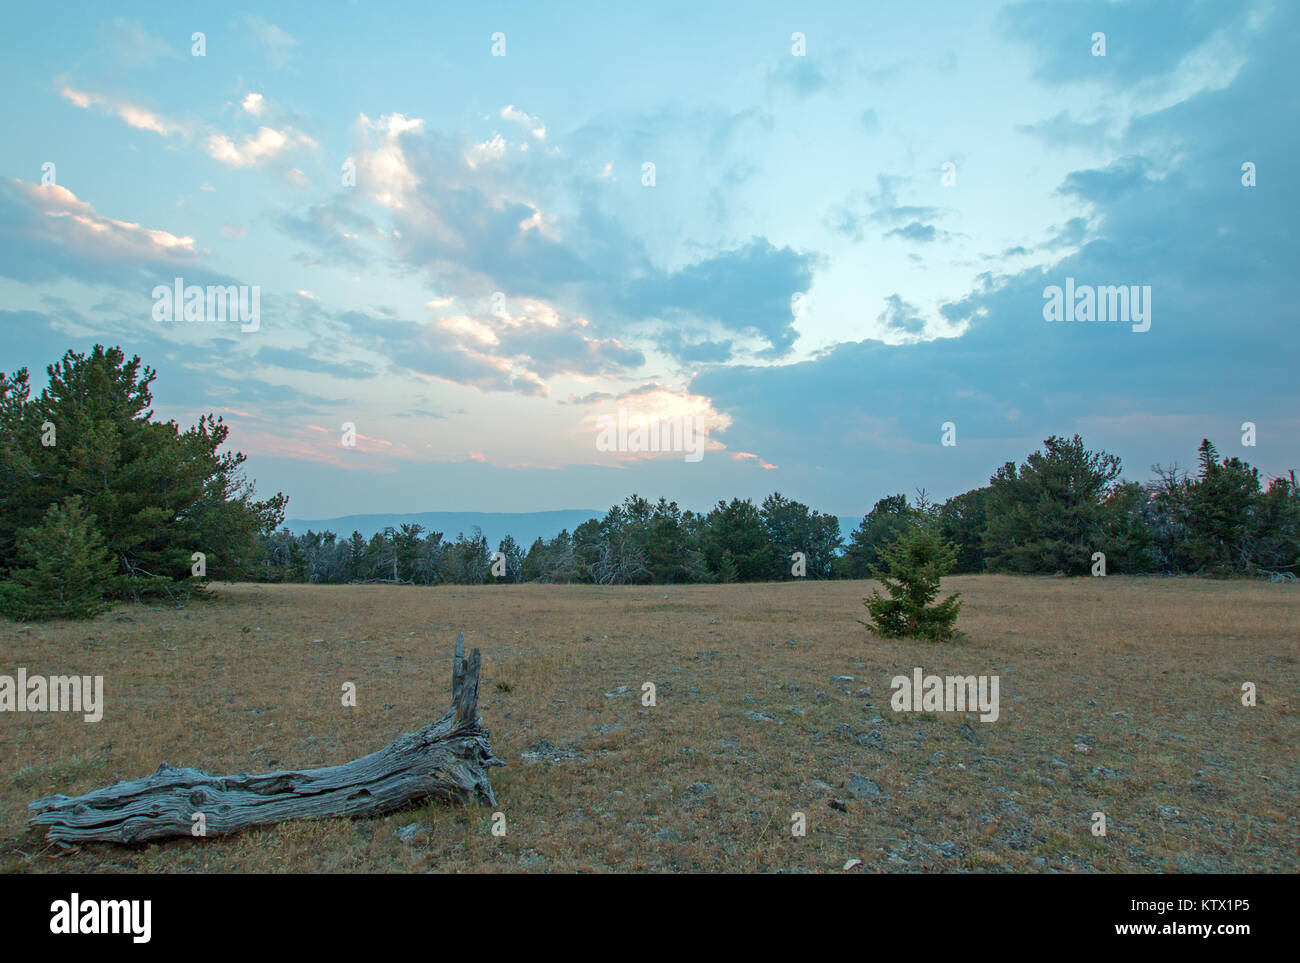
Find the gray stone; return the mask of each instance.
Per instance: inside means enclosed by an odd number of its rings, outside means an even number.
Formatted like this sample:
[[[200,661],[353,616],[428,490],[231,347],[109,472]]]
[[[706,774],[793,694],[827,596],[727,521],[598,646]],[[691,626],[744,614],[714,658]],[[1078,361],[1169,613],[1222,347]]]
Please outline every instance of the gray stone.
[[[405,844],[411,845],[418,838],[426,835],[430,832],[430,828],[416,822],[402,827],[396,831],[397,837]]]
[[[710,783],[703,781],[699,781],[689,785],[682,793],[684,799],[698,799],[709,795],[714,792],[714,788]]]
[[[858,798],[867,798],[878,797],[882,795],[880,788],[872,781],[855,772],[850,774],[844,785],[847,793],[851,796]]]
[[[543,739],[527,747],[521,754],[521,759],[527,762],[547,762],[551,763],[574,760],[581,760],[583,756],[581,750],[575,747],[557,747],[547,740]]]

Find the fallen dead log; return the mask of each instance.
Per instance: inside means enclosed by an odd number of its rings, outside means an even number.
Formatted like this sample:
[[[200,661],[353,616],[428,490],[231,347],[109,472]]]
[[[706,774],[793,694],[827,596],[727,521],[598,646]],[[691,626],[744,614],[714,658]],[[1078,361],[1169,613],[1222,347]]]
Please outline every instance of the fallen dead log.
[[[481,658],[477,648],[465,659],[463,634],[456,639],[452,678],[452,706],[438,721],[400,737],[385,748],[342,765],[317,769],[281,771],[259,775],[211,776],[197,769],[170,767],[165,761],[154,774],[74,797],[55,795],[31,802],[29,824],[48,827],[46,838],[52,841],[137,843],[164,837],[229,834],[249,827],[296,819],[377,816],[431,798],[450,803],[496,802],[486,770],[505,764],[494,756],[477,708]]]

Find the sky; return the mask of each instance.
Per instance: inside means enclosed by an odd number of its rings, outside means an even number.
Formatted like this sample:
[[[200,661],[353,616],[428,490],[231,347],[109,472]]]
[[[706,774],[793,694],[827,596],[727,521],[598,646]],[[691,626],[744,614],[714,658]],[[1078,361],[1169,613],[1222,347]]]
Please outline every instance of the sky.
[[[14,6],[0,41],[0,367],[40,374],[66,351],[117,344],[155,369],[154,414],[187,426],[209,411],[223,417],[260,493],[286,492],[291,518],[440,510],[505,512],[607,507],[633,492],[694,508],[777,491],[834,515],[864,514],[882,496],[924,488],[938,499],[975,488],[1058,433],[1121,456],[1128,479],[1147,480],[1152,464],[1193,466],[1202,437],[1273,476],[1300,466],[1297,195],[1299,6],[1280,2],[1084,2],[524,4],[330,3],[211,8],[172,4]],[[622,411],[631,424],[654,420],[699,432],[700,456],[601,443],[602,429]],[[1047,320],[1052,286],[1081,298],[1123,285],[1147,320]],[[174,286],[234,286],[257,318],[230,316],[205,301],[197,321],[165,302]]]

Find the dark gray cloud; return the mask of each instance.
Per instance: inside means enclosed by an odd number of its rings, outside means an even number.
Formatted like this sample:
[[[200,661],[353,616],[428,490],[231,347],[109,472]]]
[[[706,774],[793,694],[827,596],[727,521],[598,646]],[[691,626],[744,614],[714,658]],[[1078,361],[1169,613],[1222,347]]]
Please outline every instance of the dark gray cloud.
[[[906,222],[918,224],[911,230],[924,232],[922,222],[931,221],[943,216],[944,210],[935,207],[899,204],[899,190],[911,180],[905,177],[880,174],[877,179],[877,191],[873,193],[863,192],[833,206],[824,221],[829,228],[850,238],[856,242],[862,240],[868,227],[872,225],[897,225]],[[933,236],[928,238],[912,236],[911,240],[932,240]],[[899,234],[908,238],[908,231],[905,227]]]
[[[819,65],[805,56],[791,56],[782,59],[769,70],[767,76],[769,84],[789,90],[801,98],[811,97],[829,86],[830,81],[827,75]]]
[[[1096,80],[1111,86],[1127,86],[1144,79],[1165,76],[1174,70],[1187,54],[1211,38],[1217,30],[1244,21],[1253,5],[1245,0],[1144,0],[1140,2],[1115,2],[1100,0],[1060,3],[1047,0],[1008,4],[998,14],[1003,29],[1038,57],[1037,78],[1052,84]],[[1106,57],[1092,56],[1092,35],[1098,31],[1106,35]]]
[[[904,301],[897,293],[886,298],[886,307],[876,319],[888,328],[907,334],[919,334],[925,329],[925,321],[920,317],[919,310],[916,306]]]
[[[1039,138],[1047,145],[1056,147],[1082,145],[1095,147],[1105,143],[1112,125],[1105,120],[1084,122],[1073,119],[1068,110],[1062,110],[1051,118],[1030,124],[1016,126],[1017,131]]]
[[[936,239],[937,233],[935,226],[930,224],[924,224],[918,221],[913,221],[907,225],[885,232],[884,238],[899,237],[905,240],[921,243],[927,243],[932,242]]]
[[[371,365],[358,361],[331,361],[323,359],[307,351],[298,351],[267,346],[261,348],[253,358],[254,363],[294,370],[325,374],[344,379],[357,380],[373,378],[377,373]]]
[[[1049,232],[1047,248],[1065,252],[1056,262],[1009,274],[983,274],[967,296],[939,308],[947,321],[969,325],[963,337],[894,346],[872,341],[840,344],[809,361],[791,365],[712,367],[689,384],[736,420],[730,433],[777,463],[836,466],[825,478],[854,481],[882,494],[945,478],[952,492],[983,482],[1001,461],[1022,457],[1049,434],[1082,430],[1088,442],[1121,454],[1130,477],[1145,478],[1152,463],[1191,458],[1202,436],[1234,445],[1242,420],[1266,426],[1271,440],[1244,455],[1269,473],[1300,463],[1300,434],[1295,421],[1294,359],[1300,355],[1300,242],[1288,213],[1300,208],[1300,191],[1288,171],[1300,145],[1296,124],[1280,122],[1278,100],[1258,92],[1296,89],[1291,43],[1300,26],[1300,9],[1277,7],[1274,21],[1254,38],[1247,64],[1227,88],[1202,92],[1139,119],[1117,134],[1132,153],[1113,163],[1067,174],[1059,189],[1084,204],[1088,212]],[[1070,279],[1093,285],[1151,285],[1151,330],[1138,334],[1130,324],[1049,324],[1043,320],[1044,288]],[[885,306],[882,321],[915,328],[916,310],[895,295]],[[1254,188],[1242,186],[1240,166],[1248,160],[1267,173]],[[950,450],[939,446],[940,424],[955,421],[960,443]]]
[[[709,257],[671,273],[658,272],[631,282],[619,302],[625,314],[669,320],[712,321],[731,331],[756,335],[770,345],[765,353],[776,358],[788,353],[797,336],[791,305],[793,294],[806,292],[811,285],[815,257],[788,248],[776,248],[764,238],[756,238],[744,247]]]
[[[275,224],[286,234],[310,245],[314,249],[312,254],[300,254],[297,259],[308,266],[342,265],[363,268],[370,260],[369,252],[360,240],[362,235],[373,237],[378,229],[370,218],[354,209],[343,196],[330,201],[313,205],[300,214],[282,213],[275,218]]]

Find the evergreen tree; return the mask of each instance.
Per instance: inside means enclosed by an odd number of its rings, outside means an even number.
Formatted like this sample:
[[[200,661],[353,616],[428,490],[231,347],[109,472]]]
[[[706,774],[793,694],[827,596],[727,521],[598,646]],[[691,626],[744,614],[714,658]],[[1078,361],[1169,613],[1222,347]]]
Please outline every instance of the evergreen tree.
[[[1253,572],[1256,562],[1254,551],[1257,534],[1255,511],[1261,492],[1258,471],[1235,457],[1221,461],[1215,446],[1204,438],[1199,450],[1199,475],[1186,488],[1188,534],[1185,563],[1190,570],[1216,575]]]
[[[983,537],[988,570],[1028,573],[1053,574],[1058,571],[1078,575],[1089,573],[1093,551],[1105,551],[1103,531],[1104,505],[1121,471],[1121,462],[1114,454],[1087,451],[1079,434],[1068,440],[1054,435],[1044,441],[1044,450],[1031,454],[1019,469],[1009,461],[993,477],[986,503],[987,523]]]
[[[120,576],[112,581],[117,596],[147,592],[186,593],[199,582],[191,578],[191,556],[196,550],[205,553],[209,577],[238,578],[251,573],[260,558],[259,534],[270,535],[283,519],[286,498],[280,493],[264,501],[254,501],[252,484],[242,476],[243,454],[218,452],[230,432],[221,419],[206,415],[184,432],[173,422],[153,421],[151,385],[156,375],[136,357],[127,359],[121,349],[97,345],[89,355],[68,351],[60,362],[47,368],[49,383],[37,398],[31,398],[26,369],[0,380],[0,574],[14,564],[19,533],[39,525],[49,505],[80,494],[85,510],[94,518]]]
[[[917,637],[938,641],[951,639],[955,632],[955,624],[961,605],[959,592],[936,604],[941,578],[956,564],[956,552],[953,546],[942,539],[933,513],[928,513],[917,520],[894,541],[879,549],[882,565],[873,566],[872,573],[883,585],[890,597],[883,597],[877,589],[864,601],[872,620],[862,623],[877,634],[888,638]]]
[[[505,564],[505,574],[500,577],[494,577],[492,581],[500,583],[514,584],[522,581],[524,554],[512,536],[507,534],[500,542],[498,550],[504,558]]]
[[[85,510],[79,496],[70,496],[61,503],[51,505],[38,525],[23,532],[17,539],[15,566],[9,571],[9,581],[0,583],[0,613],[17,621],[53,618],[90,618],[109,607],[103,600],[117,567],[104,547],[104,541],[93,520]]]
[[[759,511],[749,499],[732,498],[731,502],[720,501],[707,517],[707,533],[704,551],[711,568],[722,581],[724,555],[729,556],[731,565],[735,570],[735,581],[752,581],[771,577],[772,553]]]
[[[986,505],[989,487],[982,487],[950,498],[939,510],[940,531],[943,538],[953,544],[958,554],[953,571],[957,573],[979,573],[984,571],[983,531],[987,523]]]
[[[915,510],[909,506],[906,495],[899,493],[878,500],[856,529],[850,534],[842,568],[849,578],[866,578],[881,559],[880,548],[895,540],[914,523],[916,516]]]

